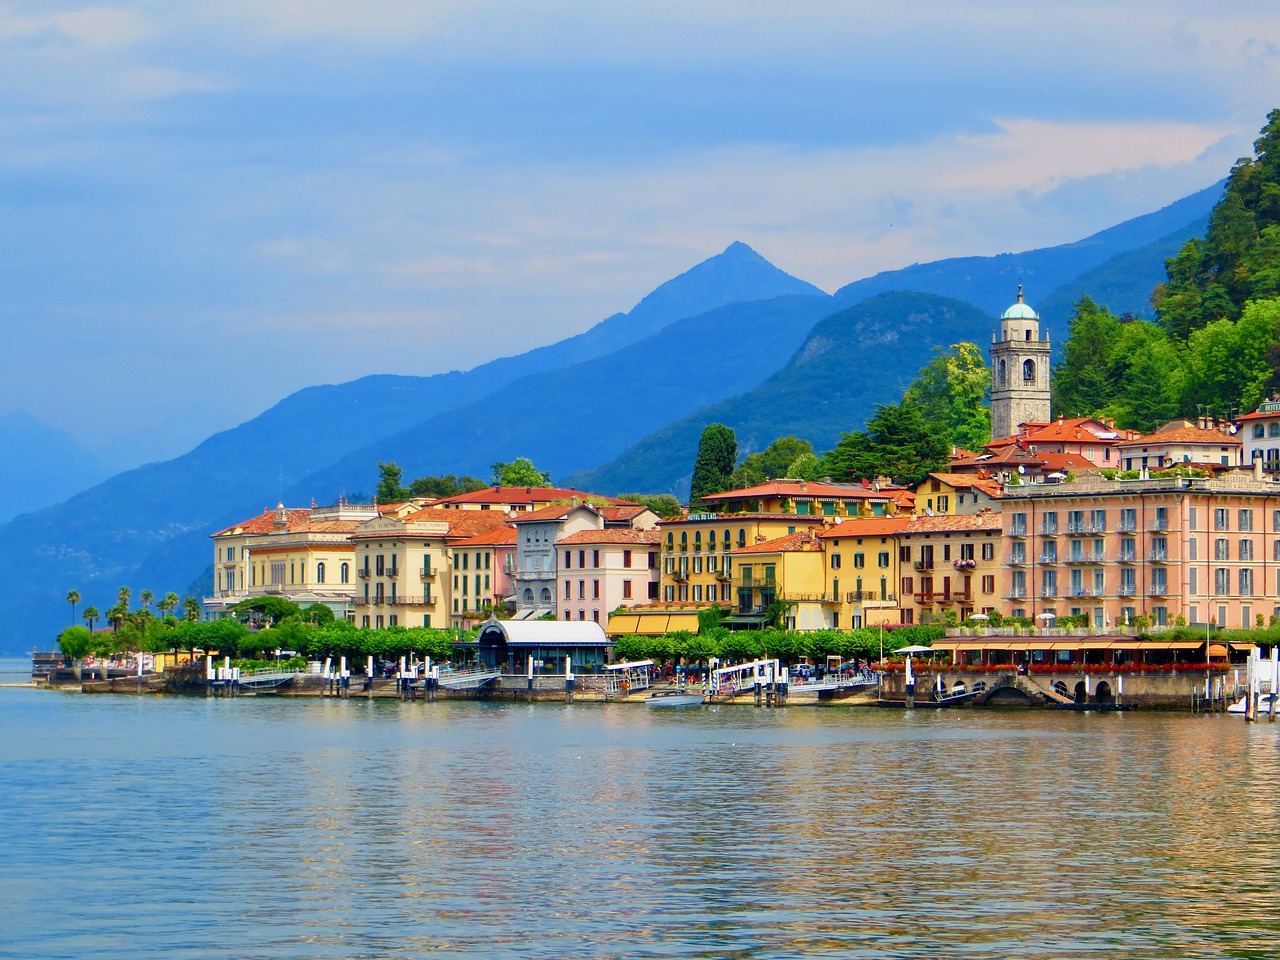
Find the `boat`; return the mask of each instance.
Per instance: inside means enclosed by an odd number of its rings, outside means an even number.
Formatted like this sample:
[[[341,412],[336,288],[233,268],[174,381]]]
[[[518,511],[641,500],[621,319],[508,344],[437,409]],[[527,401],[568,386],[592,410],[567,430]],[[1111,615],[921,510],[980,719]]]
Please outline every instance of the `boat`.
[[[705,695],[700,691],[688,691],[672,690],[652,693],[646,699],[646,704],[651,707],[658,708],[675,708],[701,706],[705,703]]]
[[[1272,710],[1272,704],[1275,698],[1275,694],[1262,694],[1258,696],[1257,715],[1269,715]],[[1227,707],[1227,713],[1242,715],[1246,714],[1248,703],[1247,695]],[[1280,713],[1280,706],[1276,710]]]

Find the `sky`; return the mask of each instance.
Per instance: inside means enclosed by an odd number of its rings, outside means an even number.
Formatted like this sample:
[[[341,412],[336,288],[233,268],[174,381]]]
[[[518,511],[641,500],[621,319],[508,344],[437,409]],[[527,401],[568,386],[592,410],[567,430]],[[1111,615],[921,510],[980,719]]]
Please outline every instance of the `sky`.
[[[1211,185],[1245,154],[1280,97],[1280,7],[1272,0],[1077,0],[1073,3],[712,0],[623,4],[471,0],[152,0],[80,2],[0,0],[0,416],[19,409],[74,437],[115,469],[175,456],[306,386],[383,373],[422,375],[470,366],[581,332],[736,240],[826,291],[879,271],[950,256],[994,254],[1070,242]]]

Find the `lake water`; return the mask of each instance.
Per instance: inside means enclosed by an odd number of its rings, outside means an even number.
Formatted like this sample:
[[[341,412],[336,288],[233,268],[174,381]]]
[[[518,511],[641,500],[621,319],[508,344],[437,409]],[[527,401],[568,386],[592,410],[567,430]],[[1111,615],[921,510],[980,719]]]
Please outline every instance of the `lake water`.
[[[656,712],[640,706],[142,698],[0,688],[0,957],[38,958],[681,957],[1104,957],[1131,958],[1272,957],[1279,955],[1280,725],[1191,715],[724,707]]]

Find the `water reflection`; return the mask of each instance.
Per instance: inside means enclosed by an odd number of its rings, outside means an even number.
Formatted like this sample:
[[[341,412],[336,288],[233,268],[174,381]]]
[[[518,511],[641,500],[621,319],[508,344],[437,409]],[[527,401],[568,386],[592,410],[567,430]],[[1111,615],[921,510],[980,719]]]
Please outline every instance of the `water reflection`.
[[[1236,957],[1273,955],[1277,816],[1272,798],[1280,763],[1280,726],[1218,717],[730,708],[671,714],[630,707],[89,698],[7,690],[0,698],[2,729],[25,732],[0,744],[0,811],[5,848],[0,890],[8,904],[7,948],[19,956],[380,957],[402,955],[649,957]]]

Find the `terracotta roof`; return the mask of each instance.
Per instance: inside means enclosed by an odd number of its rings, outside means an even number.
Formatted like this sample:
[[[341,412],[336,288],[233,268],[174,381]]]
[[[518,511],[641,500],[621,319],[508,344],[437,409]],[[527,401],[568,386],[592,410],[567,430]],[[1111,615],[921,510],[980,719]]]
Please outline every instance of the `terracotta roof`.
[[[752,499],[770,497],[803,497],[857,499],[872,498],[889,499],[889,494],[878,491],[871,487],[858,484],[838,484],[815,481],[785,480],[774,480],[751,487],[704,496],[702,502],[722,502],[727,500]]]
[[[655,530],[643,530],[628,528],[606,528],[608,529],[582,531],[568,536],[557,541],[555,545],[604,544],[614,543],[625,544],[657,545],[660,541],[660,534]]]
[[[820,536],[811,531],[798,531],[795,533],[730,551],[730,555],[767,554],[789,552],[822,552],[825,548]]]
[[[909,523],[908,517],[886,517],[884,518],[857,518],[847,519],[823,530],[818,535],[825,539],[892,536]]]
[[[1194,444],[1218,446],[1241,445],[1242,441],[1238,437],[1226,434],[1216,429],[1201,429],[1195,426],[1189,427],[1174,427],[1136,438],[1120,445],[1125,448],[1140,446],[1148,446],[1175,443],[1180,444]]]
[[[262,514],[214,533],[212,537],[231,535],[250,535],[271,533],[282,508],[271,509],[267,508]],[[283,508],[286,521],[286,529],[292,532],[300,531],[308,524],[311,512],[310,508]]]
[[[1002,527],[1001,515],[995,512],[984,510],[973,514],[923,516],[914,516],[909,518],[904,528],[898,532],[904,534],[942,532],[973,531],[1000,531]]]
[[[466,511],[439,509],[427,507],[397,519],[402,524],[434,522],[447,524],[447,532],[433,535],[448,539],[469,538],[498,529],[508,523],[507,514],[496,511]],[[402,530],[376,530],[355,535],[359,539],[387,538],[406,535]]]
[[[1023,431],[1018,437],[1028,443],[1081,442],[1104,444],[1114,444],[1134,436],[1136,432],[1114,428],[1094,418],[1060,418],[1048,424]]]
[[[808,514],[804,515],[794,514],[752,512],[754,513],[733,513],[698,515],[693,515],[659,521],[659,526],[684,523],[735,523],[756,520],[773,520],[791,523],[806,523],[821,524],[825,519],[819,515]]]
[[[929,475],[954,488],[975,488],[993,498],[1001,497],[1003,490],[1002,485],[994,479],[980,477],[975,474],[934,472]]]
[[[457,542],[451,545],[455,548],[464,548],[484,546],[514,546],[517,542],[518,533],[514,527],[508,524],[502,526],[489,532],[480,534]]]
[[[435,505],[444,505],[470,503],[483,504],[517,504],[548,503],[561,500],[568,501],[575,497],[582,501],[589,497],[614,505],[630,504],[630,502],[616,498],[600,496],[568,488],[540,487],[514,487],[499,486],[436,500]]]
[[[642,505],[614,506],[606,506],[598,510],[609,522],[629,521],[638,516],[649,508]]]

